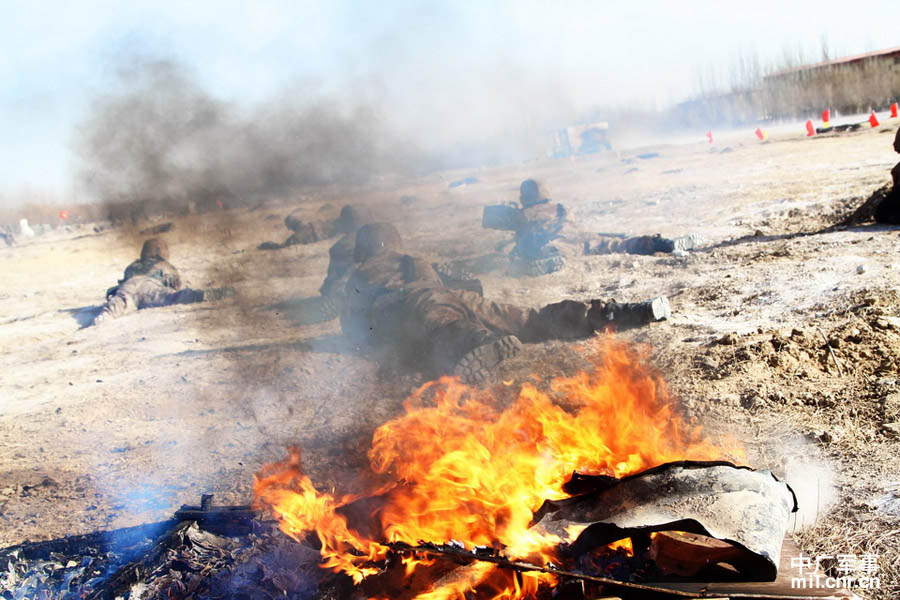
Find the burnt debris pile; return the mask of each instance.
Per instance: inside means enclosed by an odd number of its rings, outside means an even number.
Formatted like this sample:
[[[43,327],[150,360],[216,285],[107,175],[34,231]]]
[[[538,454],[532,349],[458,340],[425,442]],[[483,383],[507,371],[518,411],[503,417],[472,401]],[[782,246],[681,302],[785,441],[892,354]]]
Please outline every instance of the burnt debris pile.
[[[204,496],[200,506],[183,506],[170,521],[109,532],[16,546],[0,552],[6,598],[40,597],[105,599],[122,598],[329,598],[374,597],[413,598],[450,586],[474,597],[491,597],[504,577],[483,578],[486,568],[516,580],[526,575],[542,577],[537,594],[523,594],[513,586],[511,597],[595,597],[612,594],[617,597],[690,598],[708,597],[785,599],[795,597],[778,565],[784,562],[782,544],[790,513],[797,507],[792,490],[768,473],[721,462],[678,461],[622,478],[573,474],[565,488],[570,498],[546,501],[534,515],[532,529],[539,534],[555,533],[564,539],[576,530],[581,532],[570,541],[560,544],[553,560],[542,564],[508,557],[502,548],[487,546],[468,547],[457,541],[381,542],[385,555],[366,564],[370,574],[356,583],[350,576],[329,570],[316,534],[297,541],[279,532],[276,522],[250,506],[213,506],[211,496]],[[384,496],[371,496],[346,504],[339,512],[353,530],[378,530],[373,519],[385,506]],[[416,565],[412,578],[408,565]]]

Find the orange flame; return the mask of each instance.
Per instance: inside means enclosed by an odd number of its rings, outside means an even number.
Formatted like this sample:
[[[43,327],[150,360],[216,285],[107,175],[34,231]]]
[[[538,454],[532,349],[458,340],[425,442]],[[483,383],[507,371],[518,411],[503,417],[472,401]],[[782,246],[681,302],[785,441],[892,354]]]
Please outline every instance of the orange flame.
[[[591,371],[552,380],[548,386],[554,398],[530,384],[523,385],[515,402],[503,409],[497,408],[498,401],[488,392],[475,390],[447,377],[423,385],[404,402],[406,414],[383,425],[375,433],[369,456],[373,472],[391,477],[386,503],[379,516],[383,539],[371,540],[353,530],[336,509],[354,500],[317,492],[299,468],[299,452],[286,462],[271,466],[255,480],[256,503],[271,507],[285,532],[298,540],[314,531],[322,545],[323,566],[350,575],[356,583],[377,571],[376,562],[388,553],[379,542],[400,541],[415,545],[421,540],[436,542],[460,541],[468,548],[491,545],[510,557],[544,563],[554,559],[554,548],[563,541],[573,541],[578,532],[571,531],[567,540],[530,531],[533,513],[545,499],[564,498],[562,487],[574,471],[620,477],[677,459],[713,460],[729,454],[703,437],[699,428],[687,426],[675,412],[663,381],[656,373],[638,366],[635,353],[623,344],[607,340]],[[537,573],[516,577],[486,562],[472,566],[450,583],[421,593],[417,599],[463,598],[466,591],[478,588],[482,597],[511,599],[533,597],[541,581],[553,583],[553,576]],[[406,560],[407,576],[422,562]],[[731,449],[731,458],[742,456]]]

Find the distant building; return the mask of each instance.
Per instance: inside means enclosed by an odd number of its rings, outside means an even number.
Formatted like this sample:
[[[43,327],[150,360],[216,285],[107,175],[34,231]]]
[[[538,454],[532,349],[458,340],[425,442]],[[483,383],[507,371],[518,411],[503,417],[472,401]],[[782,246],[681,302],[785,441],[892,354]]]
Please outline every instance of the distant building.
[[[721,93],[707,94],[675,105],[674,119],[683,125],[702,128],[720,125],[743,125],[769,119],[816,119],[824,109],[830,109],[834,115],[865,113],[871,110],[884,110],[900,97],[900,46],[814,63],[783,68],[764,76],[755,84],[742,89]]]
[[[738,125],[758,122],[764,115],[761,112],[762,99],[760,90],[745,90],[704,96],[679,103],[675,107],[673,113],[674,119],[680,124],[691,127],[702,128],[724,125]]]
[[[765,76],[763,80],[763,89],[767,92],[768,112],[775,116],[789,116],[802,117],[820,114],[826,108],[845,114],[861,113],[886,108],[900,96],[900,46],[886,49],[782,69]]]
[[[804,65],[782,69],[765,76],[763,80],[774,81],[787,79],[794,80],[800,77],[812,78],[822,73],[826,73],[837,68],[846,68],[863,70],[874,66],[878,68],[896,72],[900,72],[900,46],[886,49],[875,51]]]

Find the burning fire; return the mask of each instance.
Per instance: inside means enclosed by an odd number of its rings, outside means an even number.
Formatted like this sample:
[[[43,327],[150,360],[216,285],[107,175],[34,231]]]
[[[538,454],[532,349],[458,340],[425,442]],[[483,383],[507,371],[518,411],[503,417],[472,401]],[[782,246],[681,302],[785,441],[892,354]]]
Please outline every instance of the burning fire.
[[[702,437],[699,427],[687,426],[674,411],[664,383],[657,374],[639,366],[634,351],[619,342],[606,341],[591,370],[549,381],[549,395],[530,384],[523,385],[516,400],[504,409],[488,391],[474,390],[449,377],[422,385],[404,404],[406,413],[376,430],[369,456],[372,469],[391,481],[371,494],[380,494],[385,503],[375,516],[380,533],[363,535],[337,510],[359,498],[349,496],[339,497],[317,491],[308,477],[301,472],[299,452],[294,451],[288,461],[268,466],[255,480],[256,503],[272,508],[284,532],[299,540],[314,532],[320,541],[324,567],[346,573],[357,583],[379,571],[377,562],[389,554],[381,542],[460,541],[468,548],[485,545],[502,550],[506,556],[542,564],[554,560],[555,547],[561,542],[574,540],[575,530],[568,540],[539,535],[529,529],[533,513],[545,500],[567,497],[561,488],[574,471],[623,477],[666,462],[685,459],[710,460],[734,456]],[[472,563],[450,582],[443,582],[415,597],[422,599],[462,598],[465,591],[478,588],[480,596],[498,599],[526,598],[534,595],[541,581],[553,583],[552,575],[537,573],[517,577],[489,563]],[[432,563],[405,556],[407,577]]]

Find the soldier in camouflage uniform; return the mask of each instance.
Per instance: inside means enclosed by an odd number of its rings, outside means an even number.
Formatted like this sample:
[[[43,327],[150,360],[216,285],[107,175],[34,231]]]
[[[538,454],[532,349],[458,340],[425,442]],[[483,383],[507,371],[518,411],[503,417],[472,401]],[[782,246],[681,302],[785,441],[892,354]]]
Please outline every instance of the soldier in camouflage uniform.
[[[510,254],[509,274],[514,276],[521,275],[529,275],[534,276],[553,272],[561,269],[564,265],[564,259],[557,248],[549,243],[559,237],[567,218],[567,211],[563,204],[551,202],[544,194],[538,182],[532,179],[526,179],[520,185],[520,215],[521,223],[515,230],[514,246]]]
[[[199,302],[220,299],[231,295],[235,292],[230,288],[216,288],[208,290],[195,290],[188,288],[182,288],[182,283],[176,268],[168,262],[168,245],[162,240],[153,238],[145,241],[142,248],[140,258],[126,267],[124,275],[117,285],[107,290],[107,300],[94,320],[95,325],[140,309],[152,307]]]
[[[513,231],[515,235],[513,240],[514,246],[506,262],[507,271],[512,276],[530,275],[534,276],[553,272],[562,268],[564,260],[558,249],[548,243],[559,237],[566,222],[567,210],[562,204],[552,202],[544,196],[539,184],[534,179],[527,179],[520,184],[519,205],[494,205],[485,207],[481,226],[486,228]],[[470,261],[472,267],[480,263],[489,268],[496,266],[496,260],[492,254]]]
[[[320,296],[306,299],[298,305],[299,320],[304,324],[314,324],[340,317],[347,282],[357,262],[355,258],[356,232],[343,235],[329,250],[329,262],[326,277],[319,290]],[[446,268],[449,263],[432,263],[431,266],[443,284],[451,288],[469,290],[483,296],[482,282],[469,272],[460,269],[450,270]]]
[[[153,238],[145,241],[142,247],[140,258],[128,265],[124,271],[123,278],[119,280],[118,285],[108,289],[106,295],[108,299],[115,294],[119,286],[128,280],[136,276],[143,275],[158,279],[163,285],[177,290],[181,288],[181,281],[177,269],[168,262],[168,246],[165,241],[157,238]]]
[[[538,275],[555,271],[563,267],[564,261],[557,248],[549,243],[563,236],[563,230],[567,223],[567,210],[561,203],[553,203],[547,199],[539,184],[533,178],[522,182],[520,186],[520,207],[508,206],[486,206],[483,219],[483,227],[515,231],[515,245],[510,255],[510,275]],[[584,241],[584,254],[601,254],[620,253],[651,255],[658,252],[670,253],[676,250],[690,250],[699,246],[701,239],[695,235],[685,236],[672,240],[658,235],[630,237],[611,234],[593,236],[593,243]]]
[[[354,251],[356,234],[360,227],[373,222],[373,216],[369,210],[359,206],[347,205],[342,208],[340,219],[337,223],[337,227],[343,235],[329,250],[329,263],[325,279],[319,291],[322,296],[331,297],[341,294],[354,264]]]
[[[372,224],[359,229],[353,257],[358,264],[347,282],[341,320],[342,330],[347,337],[358,342],[367,341],[401,355],[431,376],[453,372],[469,383],[481,383],[489,377],[493,368],[503,360],[518,353],[522,342],[537,342],[552,339],[572,339],[588,337],[599,329],[632,327],[669,317],[668,301],[663,296],[647,303],[626,305],[596,301],[583,302],[568,300],[548,305],[537,311],[488,300],[476,292],[449,288],[444,285],[432,266],[422,259],[401,253],[402,244],[396,229],[387,224]]]
[[[875,210],[874,217],[876,222],[887,224],[900,225],[900,185],[900,162],[891,171],[893,186]],[[898,128],[893,144],[893,148],[895,152],[900,153],[900,128]]]
[[[343,234],[329,249],[329,262],[325,279],[319,289],[319,296],[305,298],[294,303],[292,308],[295,320],[302,324],[314,324],[329,321],[339,316],[345,286],[354,265],[354,251],[356,232],[362,225],[372,221],[372,214],[363,207],[348,205],[343,207],[338,227]]]
[[[267,242],[260,245],[259,249],[269,250],[287,247],[292,245],[313,243],[343,234],[354,233],[361,224],[372,221],[369,211],[363,207],[350,205],[344,205],[338,219],[328,219],[320,221],[305,222],[300,218],[305,209],[296,209],[285,218],[285,226],[293,232],[282,244]]]

